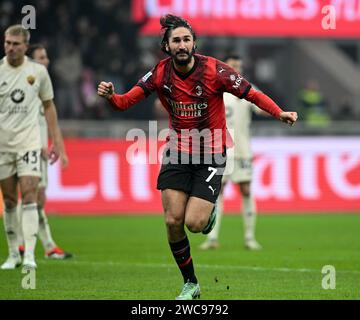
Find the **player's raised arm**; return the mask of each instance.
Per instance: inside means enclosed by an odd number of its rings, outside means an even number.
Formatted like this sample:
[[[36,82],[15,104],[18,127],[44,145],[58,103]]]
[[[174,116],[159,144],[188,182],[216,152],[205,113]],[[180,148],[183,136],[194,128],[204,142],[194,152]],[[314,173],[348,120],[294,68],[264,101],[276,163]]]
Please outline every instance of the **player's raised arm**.
[[[123,111],[127,109],[136,104],[147,97],[145,94],[144,89],[137,85],[132,88],[131,90],[124,94],[116,94],[114,91],[114,85],[110,82],[106,82],[102,81],[98,87],[98,95],[105,98],[115,107]]]
[[[251,85],[248,81],[237,72],[225,63],[218,61],[216,68],[217,70],[217,77],[220,89],[224,91],[224,92],[228,92],[240,98],[243,98],[252,103],[261,109],[267,112],[277,119],[278,119],[292,126],[296,121],[298,116],[296,112],[286,112],[281,109],[271,98],[262,92],[255,89]]]
[[[113,82],[108,82],[102,81],[98,86],[98,95],[105,98],[115,107],[123,111],[127,109],[141,101],[155,91],[156,87],[155,80],[155,76],[157,73],[157,64],[155,67],[140,79],[136,85],[125,94],[116,94],[114,88]]]
[[[281,109],[270,97],[260,91],[253,88],[251,88],[245,97],[246,100],[251,102],[263,110],[269,113],[274,117],[292,126],[296,123],[298,117],[297,112],[286,112]]]

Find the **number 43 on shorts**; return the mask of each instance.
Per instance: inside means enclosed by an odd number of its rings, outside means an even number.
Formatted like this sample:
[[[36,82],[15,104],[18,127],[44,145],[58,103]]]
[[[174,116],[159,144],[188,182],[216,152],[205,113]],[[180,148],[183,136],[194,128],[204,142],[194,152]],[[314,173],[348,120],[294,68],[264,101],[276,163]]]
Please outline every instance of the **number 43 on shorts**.
[[[38,176],[41,170],[40,171],[41,161],[41,150],[34,150],[23,153],[21,156],[21,161],[19,164],[18,170],[24,173],[32,175],[34,172],[36,176]]]
[[[31,152],[26,152],[24,156],[23,155],[22,159],[26,164],[32,163],[30,164],[37,164],[38,160],[39,160],[39,156],[38,151],[29,151]]]

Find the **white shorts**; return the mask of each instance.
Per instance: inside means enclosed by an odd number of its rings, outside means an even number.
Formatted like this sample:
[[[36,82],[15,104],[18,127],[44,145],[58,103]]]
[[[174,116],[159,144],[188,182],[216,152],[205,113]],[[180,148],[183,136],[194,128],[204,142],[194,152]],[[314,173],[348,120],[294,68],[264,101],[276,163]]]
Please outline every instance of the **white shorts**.
[[[41,150],[31,150],[33,151],[17,152],[0,152],[0,180],[2,180],[17,174],[18,177],[23,176],[32,176],[41,177]]]
[[[226,166],[222,181],[224,183],[230,181],[234,183],[250,182],[252,179],[252,159],[250,158],[238,158],[228,157],[227,160]]]
[[[43,158],[41,158],[41,179],[39,183],[39,188],[47,188],[48,180],[48,160]]]

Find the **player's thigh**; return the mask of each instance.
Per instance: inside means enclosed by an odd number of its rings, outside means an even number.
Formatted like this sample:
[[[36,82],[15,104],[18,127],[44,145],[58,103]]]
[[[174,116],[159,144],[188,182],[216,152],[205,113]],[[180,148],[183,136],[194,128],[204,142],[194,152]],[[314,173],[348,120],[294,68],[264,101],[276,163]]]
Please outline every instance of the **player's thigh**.
[[[24,204],[37,202],[37,191],[40,178],[39,176],[22,176],[17,179],[19,179],[19,183],[20,191],[22,197],[22,201]]]
[[[167,225],[174,225],[172,224],[181,225],[184,223],[185,217],[185,211],[188,200],[188,194],[180,190],[168,189],[164,189],[161,194],[162,196],[162,203],[164,210],[165,221]]]
[[[251,185],[250,181],[242,181],[244,182],[240,182],[238,183],[240,190],[241,194],[245,196],[249,196],[251,192]]]
[[[17,173],[19,180],[20,191],[22,196],[22,202],[26,204],[26,203],[30,203],[37,202],[37,190],[41,175],[41,150],[40,149],[36,150],[33,150],[22,152],[17,153]]]
[[[208,222],[211,212],[214,207],[214,203],[204,199],[193,196],[191,196],[188,201],[186,208],[185,217],[185,225],[191,230],[201,231],[205,227]]]
[[[18,182],[16,174],[16,153],[4,152],[0,152],[0,184],[3,197],[6,208],[14,208],[17,204],[17,182]]]
[[[0,184],[3,197],[5,205],[5,207],[10,209],[16,207],[17,203],[18,195],[17,189],[18,181],[16,174],[11,176],[0,180]]]
[[[172,224],[180,224],[184,222],[185,209],[188,198],[188,194],[190,193],[192,182],[192,171],[189,165],[177,164],[168,163],[170,164],[163,164],[160,171],[157,182],[157,189],[162,190],[162,202],[164,210],[166,222],[167,225]]]
[[[190,165],[182,164],[174,164],[168,163],[170,164],[162,164],[160,172],[157,181],[157,189],[162,190],[169,189],[176,190],[180,190],[187,194],[189,194],[191,190],[192,184],[192,170]]]
[[[225,163],[219,164],[214,163],[207,165],[204,164],[200,165],[194,165],[193,180],[192,189],[190,195],[197,198],[203,199],[214,204],[221,190],[222,183],[222,179],[225,167]]]
[[[185,215],[185,223],[188,228],[193,231],[201,231],[208,221],[210,214],[214,207],[214,205],[220,193],[222,185],[222,177],[225,167],[225,163],[216,164],[215,162],[206,166],[205,164],[199,165],[194,165],[193,184]]]

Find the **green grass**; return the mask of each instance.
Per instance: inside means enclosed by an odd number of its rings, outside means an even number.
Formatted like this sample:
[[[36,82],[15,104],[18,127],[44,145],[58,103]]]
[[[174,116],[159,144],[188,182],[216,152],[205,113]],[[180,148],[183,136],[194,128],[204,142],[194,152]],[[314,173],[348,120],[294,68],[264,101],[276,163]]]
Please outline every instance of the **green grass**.
[[[221,248],[215,251],[201,252],[197,246],[206,238],[201,234],[191,234],[192,254],[195,263],[196,273],[201,285],[203,299],[360,299],[360,215],[336,215],[281,215],[259,216],[257,230],[258,239],[265,249],[258,252],[248,252],[243,248],[242,235],[242,221],[240,216],[225,216],[222,223],[221,236]],[[174,299],[181,289],[182,279],[173,259],[167,242],[163,218],[158,216],[82,217],[49,217],[54,237],[58,244],[76,255],[73,259],[65,261],[49,261],[44,259],[42,246],[38,241],[37,252],[36,290],[24,290],[21,286],[22,277],[21,268],[8,271],[0,271],[0,299]],[[336,290],[323,290],[321,284],[323,276],[321,270],[324,265],[333,265],[336,269]],[[4,232],[0,232],[0,256],[1,262],[6,259],[7,251],[5,244]]]

